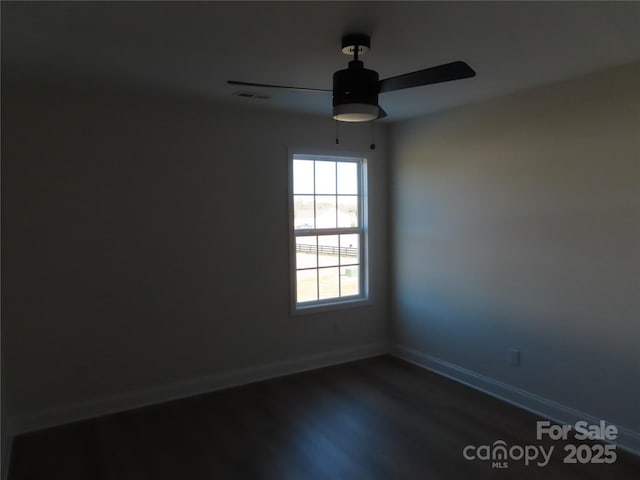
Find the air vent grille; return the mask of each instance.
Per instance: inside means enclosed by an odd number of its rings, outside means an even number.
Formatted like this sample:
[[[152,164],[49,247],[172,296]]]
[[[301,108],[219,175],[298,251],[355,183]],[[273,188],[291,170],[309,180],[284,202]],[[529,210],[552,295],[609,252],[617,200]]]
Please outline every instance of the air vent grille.
[[[235,92],[234,91],[233,96],[238,96],[238,97],[255,99],[260,100],[267,100],[271,97],[263,94],[259,94],[251,92],[239,91],[240,92]]]

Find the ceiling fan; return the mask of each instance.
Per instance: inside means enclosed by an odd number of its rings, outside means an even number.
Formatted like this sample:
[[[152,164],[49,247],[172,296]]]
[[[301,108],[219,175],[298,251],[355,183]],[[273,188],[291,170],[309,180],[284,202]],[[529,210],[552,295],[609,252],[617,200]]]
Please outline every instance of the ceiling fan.
[[[417,71],[380,80],[377,71],[364,68],[364,63],[358,58],[370,50],[370,36],[362,34],[353,34],[342,37],[342,53],[353,57],[347,68],[333,73],[333,90],[256,83],[228,80],[228,84],[242,86],[315,92],[333,92],[333,118],[339,121],[352,122],[362,122],[375,120],[386,116],[386,112],[378,103],[378,94],[386,92],[473,77],[477,73],[463,61],[457,61]]]

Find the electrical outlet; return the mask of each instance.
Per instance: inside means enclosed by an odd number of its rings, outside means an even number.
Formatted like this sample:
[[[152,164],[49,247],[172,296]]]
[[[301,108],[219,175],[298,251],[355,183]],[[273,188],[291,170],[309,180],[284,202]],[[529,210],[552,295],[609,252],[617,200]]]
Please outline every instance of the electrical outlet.
[[[521,355],[520,354],[520,350],[514,349],[510,349],[509,354],[510,354],[509,359],[509,365],[513,366],[514,367],[519,367],[520,365],[520,359]]]

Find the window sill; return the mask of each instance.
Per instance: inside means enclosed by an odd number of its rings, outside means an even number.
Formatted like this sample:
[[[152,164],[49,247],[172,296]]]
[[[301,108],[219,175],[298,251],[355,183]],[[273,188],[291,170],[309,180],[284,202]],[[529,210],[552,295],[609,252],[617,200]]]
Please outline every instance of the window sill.
[[[355,299],[312,304],[300,306],[294,306],[292,312],[292,316],[304,315],[345,309],[365,306],[370,304],[370,298],[355,298]]]

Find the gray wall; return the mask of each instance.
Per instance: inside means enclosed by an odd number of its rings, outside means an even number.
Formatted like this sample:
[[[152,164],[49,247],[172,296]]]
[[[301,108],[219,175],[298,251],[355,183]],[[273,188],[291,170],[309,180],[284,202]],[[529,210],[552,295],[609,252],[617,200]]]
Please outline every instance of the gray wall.
[[[40,88],[18,89],[3,87],[3,280],[4,284],[3,331],[7,400],[10,416],[23,415],[246,367],[387,342],[387,173],[384,129],[379,129],[377,151],[369,152],[370,130],[364,126],[343,127],[340,149],[363,152],[369,157],[371,285],[371,303],[367,306],[319,314],[292,317],[289,312],[288,193],[288,148],[334,149],[336,128],[330,119],[268,112],[263,109],[248,109],[111,92]]]
[[[391,131],[392,195],[394,339],[396,343],[633,430],[640,433],[640,348],[640,281],[640,65],[636,64],[394,125]],[[510,347],[522,350],[521,368],[508,366]]]

